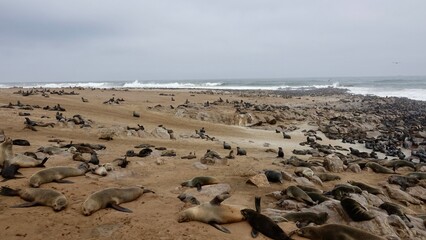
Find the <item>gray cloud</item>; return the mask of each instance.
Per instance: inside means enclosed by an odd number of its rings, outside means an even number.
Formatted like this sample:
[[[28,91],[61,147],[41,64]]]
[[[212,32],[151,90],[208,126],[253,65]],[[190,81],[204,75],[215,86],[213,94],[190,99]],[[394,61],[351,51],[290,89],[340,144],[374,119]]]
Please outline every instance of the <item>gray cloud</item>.
[[[426,2],[418,0],[408,1],[387,0],[375,1],[349,1],[329,0],[319,1],[233,0],[200,1],[192,0],[126,1],[122,2],[94,0],[90,1],[15,1],[0,1],[0,82],[27,81],[82,81],[184,79],[241,78],[324,76],[413,75],[426,75],[425,43],[426,39],[426,16],[423,12]],[[398,66],[391,63],[400,60]]]

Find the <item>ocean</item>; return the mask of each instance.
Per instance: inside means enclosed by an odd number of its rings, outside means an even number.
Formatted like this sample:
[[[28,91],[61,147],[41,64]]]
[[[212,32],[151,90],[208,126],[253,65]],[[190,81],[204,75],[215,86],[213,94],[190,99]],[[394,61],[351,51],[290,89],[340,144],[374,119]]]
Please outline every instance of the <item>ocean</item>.
[[[346,89],[351,93],[365,95],[374,95],[384,97],[404,97],[416,100],[426,101],[426,76],[397,76],[393,77],[341,77],[319,78],[285,78],[263,79],[231,79],[209,80],[190,80],[168,81],[164,80],[158,81],[141,80],[123,81],[87,82],[45,82],[37,83],[33,82],[11,83],[0,83],[0,88],[22,87],[25,88],[52,88],[75,87],[100,88],[163,88],[208,89],[235,90],[300,90],[318,88],[341,88]]]

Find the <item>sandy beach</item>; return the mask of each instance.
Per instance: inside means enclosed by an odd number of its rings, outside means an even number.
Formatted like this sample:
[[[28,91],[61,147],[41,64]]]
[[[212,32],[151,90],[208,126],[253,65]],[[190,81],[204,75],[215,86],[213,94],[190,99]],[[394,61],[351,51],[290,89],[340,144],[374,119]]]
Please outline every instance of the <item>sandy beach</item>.
[[[223,203],[243,205],[254,209],[254,196],[262,196],[262,209],[275,208],[277,200],[265,195],[275,191],[280,191],[291,185],[296,185],[295,181],[286,181],[259,187],[246,183],[248,179],[266,169],[284,171],[294,176],[295,165],[281,163],[282,159],[277,159],[277,148],[282,147],[285,154],[284,160],[289,160],[293,156],[310,161],[323,161],[328,154],[319,150],[313,154],[295,155],[294,150],[312,150],[308,144],[299,144],[307,141],[307,131],[314,130],[319,138],[316,142],[325,146],[333,146],[332,152],[347,156],[354,161],[357,157],[350,154],[349,148],[355,148],[362,152],[372,152],[358,139],[373,138],[387,131],[382,116],[387,116],[401,104],[409,110],[417,108],[418,114],[409,116],[421,123],[416,136],[419,143],[425,143],[425,103],[407,100],[349,95],[342,91],[330,92],[326,89],[302,94],[272,92],[208,90],[136,89],[123,90],[109,89],[63,89],[66,94],[74,91],[78,95],[52,94],[53,88],[43,96],[41,92],[27,96],[15,93],[28,89],[0,89],[0,106],[19,103],[32,106],[26,109],[18,106],[0,109],[1,128],[9,138],[29,140],[30,146],[13,146],[14,154],[37,151],[40,147],[55,146],[68,143],[79,143],[102,144],[106,149],[96,151],[101,164],[113,163],[115,159],[124,157],[128,150],[141,151],[136,146],[143,144],[153,145],[151,154],[146,157],[129,157],[130,164],[124,169],[117,166],[104,177],[88,173],[84,176],[69,178],[73,183],[68,184],[50,183],[41,186],[62,192],[70,202],[65,210],[57,212],[48,207],[9,208],[24,201],[18,197],[0,196],[0,226],[2,239],[216,239],[252,239],[250,225],[246,222],[224,224],[232,233],[223,233],[209,225],[195,221],[182,223],[177,222],[178,213],[189,206],[177,198],[178,194],[185,192],[194,194],[201,202],[208,201],[213,197],[182,186],[182,182],[197,176],[215,176],[221,183],[229,184],[231,197]],[[155,192],[145,194],[136,200],[120,206],[132,209],[133,213],[123,213],[110,208],[100,210],[89,216],[83,216],[80,205],[91,193],[109,187],[122,187],[140,185]],[[313,183],[315,187],[324,191],[330,191],[334,185],[352,180],[358,180],[376,186],[387,182],[388,174],[375,173],[367,168],[359,172],[351,172],[345,166],[345,171],[335,173],[341,180],[325,182],[321,185]],[[247,150],[247,155],[196,167],[208,149],[215,151],[223,158],[230,152],[223,148],[223,141],[229,143],[234,151],[238,146]],[[73,154],[65,150],[59,154],[47,155],[46,168],[57,166],[76,166],[80,163],[72,160]],[[28,178],[41,168],[20,168],[23,178],[9,180],[0,184],[14,188],[28,188]],[[68,119],[79,114],[90,126],[83,127],[70,121],[58,121],[55,117],[57,111],[45,110],[46,105],[52,107],[58,104],[64,108],[62,115]],[[29,113],[28,118],[35,122],[54,123],[54,127],[35,127],[36,132],[24,127],[25,118],[18,113]],[[420,204],[407,204],[412,216],[425,213],[424,198]],[[402,110],[393,114],[405,121],[393,129],[413,127]],[[340,123],[336,139],[329,138],[333,131],[321,131],[334,121]],[[297,229],[295,222],[280,222],[279,226],[287,233]],[[160,156],[165,152],[160,147],[175,151],[176,156]],[[404,175],[414,171],[408,168],[399,168],[397,174]],[[195,134],[203,127],[208,137],[203,139]],[[412,148],[401,148],[407,159],[411,156]],[[195,159],[180,159],[191,152],[197,154]],[[125,100],[118,103],[103,103],[112,98]],[[425,226],[415,225],[420,235],[426,230]],[[137,128],[139,123],[145,130],[135,131],[127,128]],[[394,235],[402,239],[405,233],[395,231]],[[377,152],[378,159],[385,159],[385,154]],[[422,239],[417,235],[411,232],[411,239]],[[289,135],[292,139],[284,139],[283,132]],[[106,136],[111,137],[109,141],[98,138]],[[59,144],[48,140],[64,140]],[[257,239],[269,239],[261,234]],[[139,113],[140,117],[134,117],[133,112]],[[293,239],[305,239],[294,235]],[[347,136],[353,136],[352,142]],[[82,98],[89,100],[83,103]]]

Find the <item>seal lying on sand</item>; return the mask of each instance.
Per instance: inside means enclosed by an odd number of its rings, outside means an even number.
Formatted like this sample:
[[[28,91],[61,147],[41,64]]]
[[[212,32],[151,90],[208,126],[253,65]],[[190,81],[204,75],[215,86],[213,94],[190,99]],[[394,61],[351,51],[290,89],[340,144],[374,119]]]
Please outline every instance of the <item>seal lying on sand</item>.
[[[252,237],[256,237],[259,232],[268,237],[275,240],[292,240],[273,220],[266,216],[260,213],[260,198],[256,196],[256,201],[255,203],[257,211],[250,209],[245,209],[241,210],[241,213],[244,217],[247,222],[251,225],[252,229]]]
[[[52,207],[56,211],[60,211],[64,209],[67,205],[67,200],[65,196],[61,193],[57,191],[50,189],[27,188],[21,189],[17,189],[15,190],[8,187],[2,187],[0,191],[0,195],[9,196],[20,196],[24,200],[28,201],[28,202],[13,206],[15,208],[26,207],[30,207],[40,205]]]
[[[202,187],[202,186],[207,185],[215,184],[219,183],[219,180],[213,177],[207,176],[198,176],[200,177],[195,177],[192,179],[181,183],[181,186],[192,187],[196,187],[198,191],[201,191]]]
[[[104,208],[111,207],[118,211],[127,212],[133,212],[126,208],[119,206],[119,204],[129,202],[135,200],[145,193],[149,192],[154,193],[153,191],[146,189],[142,187],[129,187],[127,188],[109,188],[98,191],[92,194],[86,199],[82,205],[82,211],[85,216],[88,216],[97,211]]]
[[[197,206],[189,208],[179,213],[178,220],[179,223],[193,221],[197,221],[209,224],[221,231],[226,233],[230,233],[230,231],[224,227],[218,224],[222,224],[238,222],[245,220],[240,210],[247,208],[243,206],[233,205],[221,204],[224,200],[230,197],[229,193],[226,192],[218,195],[209,202],[203,203]]]
[[[54,181],[60,183],[72,183],[71,181],[63,180],[65,178],[70,177],[81,176],[85,174],[85,173],[89,171],[89,165],[86,163],[82,163],[77,167],[79,168],[72,167],[68,167],[64,166],[54,167],[42,170],[34,174],[30,177],[29,182],[31,187],[39,187],[41,184],[53,182]]]
[[[45,165],[44,165],[48,159],[46,156],[43,160],[39,160],[30,156],[29,156],[22,154],[18,154],[10,160],[11,165],[12,164],[15,164],[22,168],[42,167],[45,167]]]
[[[298,229],[291,233],[290,236],[296,233],[300,236],[314,240],[358,240],[362,239],[369,240],[385,240],[387,239],[372,234],[368,232],[352,227],[346,225],[336,224],[329,224],[316,227],[310,226]]]

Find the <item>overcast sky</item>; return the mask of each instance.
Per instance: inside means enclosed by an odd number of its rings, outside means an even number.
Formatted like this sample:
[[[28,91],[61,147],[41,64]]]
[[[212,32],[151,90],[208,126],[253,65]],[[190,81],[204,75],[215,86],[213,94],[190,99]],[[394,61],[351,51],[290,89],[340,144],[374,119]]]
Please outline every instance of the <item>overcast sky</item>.
[[[426,1],[422,0],[333,0],[293,0],[289,1],[279,0],[130,0],[123,1],[87,0],[60,1],[55,0],[0,0],[0,82],[63,81],[172,80],[199,79],[309,77],[362,76],[426,75]]]

